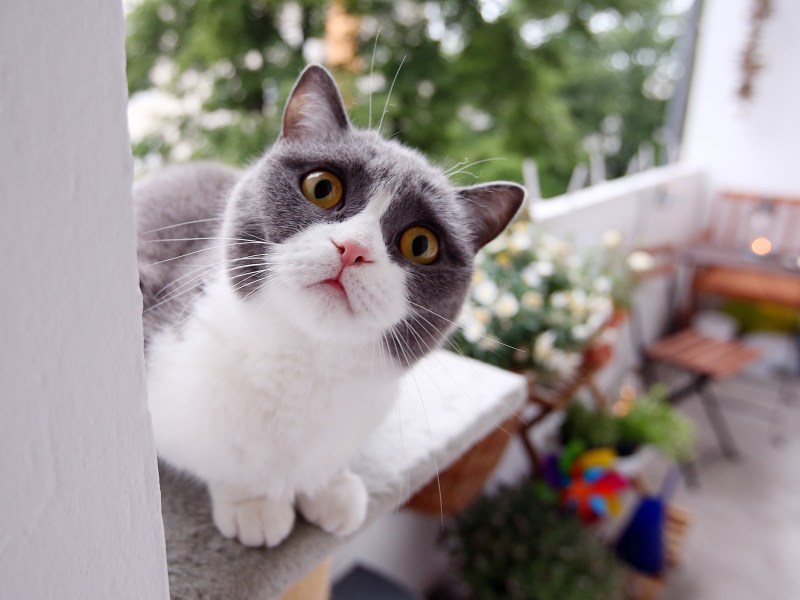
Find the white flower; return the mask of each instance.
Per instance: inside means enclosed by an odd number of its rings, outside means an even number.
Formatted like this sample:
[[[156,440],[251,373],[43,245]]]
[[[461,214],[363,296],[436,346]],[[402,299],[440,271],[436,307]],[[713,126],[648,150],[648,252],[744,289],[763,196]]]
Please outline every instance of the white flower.
[[[473,285],[476,285],[487,279],[488,276],[486,274],[483,270],[477,269],[473,272],[472,281]]]
[[[533,291],[527,291],[522,295],[521,299],[522,305],[531,310],[538,310],[542,308],[543,304],[543,297],[541,293]]]
[[[612,289],[612,282],[610,278],[606,276],[600,276],[594,281],[593,286],[594,291],[603,294],[609,294]]]
[[[592,295],[587,301],[587,306],[592,315],[602,320],[603,323],[609,319],[613,312],[613,303],[610,297],[603,295]]]
[[[572,327],[572,337],[577,341],[584,341],[590,338],[594,332],[592,328],[586,324],[578,324]]]
[[[522,252],[531,247],[531,239],[526,233],[518,232],[511,236],[508,246],[509,251],[514,254]]]
[[[489,325],[492,316],[490,311],[486,308],[480,307],[476,307],[473,312],[473,316],[475,320],[476,320],[484,325]]]
[[[553,352],[557,335],[553,330],[547,330],[539,335],[536,339],[534,345],[534,357],[537,362],[547,361],[549,359]]]
[[[554,350],[547,364],[548,366],[561,375],[566,375],[571,373],[580,366],[581,357],[579,354]]]
[[[550,299],[550,303],[552,307],[559,309],[565,308],[569,305],[570,301],[570,292],[564,291],[560,291],[552,294]]]
[[[492,254],[500,252],[504,250],[508,247],[508,238],[507,234],[501,234],[485,246],[486,250]]]
[[[549,261],[540,260],[533,264],[536,273],[542,277],[548,277],[552,276],[555,272],[555,267],[553,263]]]
[[[500,297],[494,306],[495,313],[498,317],[506,319],[515,316],[519,310],[519,303],[516,297],[511,292],[505,292]]]
[[[542,279],[538,272],[534,264],[526,266],[522,273],[522,279],[528,286],[533,287],[537,287],[542,283]]]
[[[627,257],[626,262],[629,269],[637,273],[642,273],[650,270],[655,266],[655,261],[651,254],[644,251],[634,251]]]
[[[485,326],[480,322],[476,320],[472,320],[463,327],[463,335],[470,343],[475,343],[482,339],[486,331]]]
[[[478,341],[479,345],[486,350],[493,350],[497,348],[500,344],[499,340],[495,338],[491,337],[482,337],[479,342]]]
[[[619,246],[622,241],[622,233],[618,230],[613,229],[611,230],[607,230],[602,236],[602,245],[608,248],[613,248]]]
[[[497,285],[490,279],[486,279],[473,288],[473,296],[477,301],[486,306],[490,305],[497,299],[499,292]]]
[[[569,295],[567,299],[570,310],[574,318],[578,320],[583,320],[588,312],[587,300],[587,296],[584,290],[580,289],[575,289]]]
[[[565,263],[569,269],[578,270],[582,267],[582,258],[578,255],[574,254],[566,257]]]
[[[570,251],[570,245],[552,235],[545,234],[541,236],[539,243],[541,250],[544,254],[554,257],[564,257],[568,255]]]

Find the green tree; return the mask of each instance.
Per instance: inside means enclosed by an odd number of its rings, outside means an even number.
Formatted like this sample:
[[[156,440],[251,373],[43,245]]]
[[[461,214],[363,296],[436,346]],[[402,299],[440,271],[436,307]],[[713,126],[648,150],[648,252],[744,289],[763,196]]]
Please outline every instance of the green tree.
[[[678,28],[660,28],[665,19],[661,0],[443,0],[345,0],[349,12],[363,16],[359,46],[361,69],[335,71],[355,123],[365,126],[382,122],[382,131],[424,151],[446,167],[480,161],[454,177],[460,183],[493,178],[520,179],[522,159],[530,156],[538,162],[544,195],[562,193],[575,163],[585,159],[584,140],[589,135],[604,131],[611,175],[620,175],[642,141],[656,141],[675,68],[665,74],[665,65],[675,63],[669,51]],[[128,15],[128,79],[135,103],[148,95],[168,108],[134,135],[134,154],[143,160],[157,156],[167,159],[212,158],[240,165],[254,157],[278,134],[281,106],[314,44],[324,36],[326,0],[140,0]],[[664,85],[647,85],[660,76]],[[393,81],[391,99],[382,113]],[[374,75],[369,74],[374,55]]]

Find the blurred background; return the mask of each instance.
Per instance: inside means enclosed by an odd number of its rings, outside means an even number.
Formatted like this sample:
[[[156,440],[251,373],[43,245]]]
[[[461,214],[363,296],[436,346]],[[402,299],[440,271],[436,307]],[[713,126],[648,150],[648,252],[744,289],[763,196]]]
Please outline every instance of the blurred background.
[[[326,64],[336,75],[355,125],[368,127],[371,96],[373,127],[381,120],[383,132],[425,152],[430,158],[448,167],[461,161],[485,161],[468,170],[479,180],[521,179],[526,158],[536,162],[542,196],[549,197],[591,181],[617,177],[641,163],[664,163],[676,158],[692,48],[692,0],[543,0],[532,2],[505,0],[299,0],[126,0],[130,131],[139,172],[166,162],[208,157],[239,165],[255,158],[277,135],[284,102],[301,68],[310,61]],[[536,177],[528,162],[527,178]],[[464,173],[460,184],[474,180]]]

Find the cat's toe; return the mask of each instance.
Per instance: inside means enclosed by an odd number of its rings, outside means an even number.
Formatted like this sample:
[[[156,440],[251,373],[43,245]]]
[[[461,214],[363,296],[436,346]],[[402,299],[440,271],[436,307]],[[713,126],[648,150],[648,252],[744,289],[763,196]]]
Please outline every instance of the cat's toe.
[[[283,541],[291,531],[295,520],[295,512],[291,503],[272,500],[265,497],[258,497],[230,503],[215,503],[213,512],[215,525],[223,535],[230,538],[235,537],[244,545],[254,547],[264,546],[275,547]]]
[[[332,480],[325,488],[312,496],[300,495],[298,499],[299,507],[306,519],[330,533],[343,536],[351,534],[363,524],[366,517],[368,500],[368,494],[361,479],[350,472],[343,472]]]

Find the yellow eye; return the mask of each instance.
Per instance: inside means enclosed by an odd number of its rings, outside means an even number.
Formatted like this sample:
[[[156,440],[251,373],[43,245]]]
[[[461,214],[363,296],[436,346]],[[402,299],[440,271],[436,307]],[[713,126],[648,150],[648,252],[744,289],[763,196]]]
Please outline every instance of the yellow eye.
[[[324,209],[329,209],[334,207],[339,204],[343,196],[343,186],[340,179],[334,174],[328,171],[322,170],[317,170],[308,174],[302,179],[301,188],[303,195],[312,203]]]
[[[403,256],[412,261],[421,264],[430,264],[438,257],[439,251],[439,243],[437,238],[433,232],[424,227],[414,226],[405,231],[400,238],[400,249]]]

